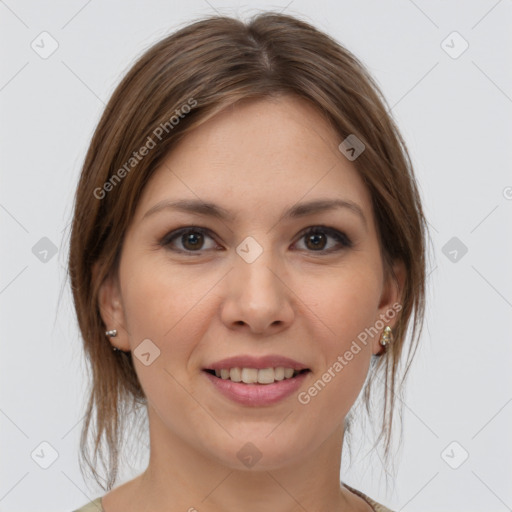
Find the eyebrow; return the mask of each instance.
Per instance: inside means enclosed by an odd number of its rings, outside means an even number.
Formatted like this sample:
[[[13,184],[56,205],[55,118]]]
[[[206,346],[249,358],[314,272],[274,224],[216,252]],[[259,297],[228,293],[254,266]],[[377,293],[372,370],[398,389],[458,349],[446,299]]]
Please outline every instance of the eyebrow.
[[[236,220],[236,215],[220,206],[210,202],[199,200],[163,200],[153,206],[144,214],[143,219],[144,219],[160,211],[169,209],[213,217],[225,221],[232,221]],[[367,227],[367,221],[361,207],[356,203],[352,201],[340,199],[318,199],[309,202],[301,203],[295,205],[290,208],[281,216],[280,221],[290,219],[299,218],[314,214],[341,208],[347,209],[360,217],[366,229]]]

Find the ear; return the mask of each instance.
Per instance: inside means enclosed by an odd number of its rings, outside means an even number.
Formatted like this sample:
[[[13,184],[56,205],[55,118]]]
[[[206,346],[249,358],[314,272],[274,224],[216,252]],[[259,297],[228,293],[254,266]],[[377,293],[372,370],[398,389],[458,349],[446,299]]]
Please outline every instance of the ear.
[[[382,291],[376,322],[378,325],[385,324],[380,330],[379,335],[374,337],[374,341],[373,354],[380,355],[386,350],[380,343],[380,339],[382,332],[386,326],[393,328],[395,327],[400,312],[403,307],[402,303],[402,299],[406,276],[406,268],[404,263],[397,259],[392,266],[392,271],[386,273],[386,275]]]
[[[117,274],[116,276],[113,272],[106,276],[100,285],[98,292],[98,305],[102,319],[107,330],[117,329],[117,335],[109,340],[113,346],[125,351],[129,351],[130,347],[126,325],[124,309]],[[95,279],[99,270],[98,262],[93,266],[93,275]]]

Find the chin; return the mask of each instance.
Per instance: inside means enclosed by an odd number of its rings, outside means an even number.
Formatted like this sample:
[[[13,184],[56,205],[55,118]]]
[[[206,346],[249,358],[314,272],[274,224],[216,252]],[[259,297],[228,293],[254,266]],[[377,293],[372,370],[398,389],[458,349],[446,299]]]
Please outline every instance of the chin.
[[[271,440],[272,434],[267,437],[267,430],[265,429],[264,433],[260,432],[230,439],[229,443],[225,443],[222,452],[211,453],[212,456],[225,466],[233,470],[254,471],[269,471],[276,470],[295,464],[297,456],[304,456],[304,448],[303,443],[294,443],[288,438],[281,436],[276,436]],[[221,443],[216,446],[222,446]]]

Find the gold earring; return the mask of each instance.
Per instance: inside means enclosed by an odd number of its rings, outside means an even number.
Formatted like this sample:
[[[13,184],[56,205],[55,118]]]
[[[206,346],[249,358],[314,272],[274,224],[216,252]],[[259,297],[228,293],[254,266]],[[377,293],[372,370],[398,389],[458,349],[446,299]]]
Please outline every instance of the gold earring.
[[[381,345],[385,347],[389,344],[393,342],[394,339],[392,329],[390,326],[386,326],[381,336],[380,343]]]

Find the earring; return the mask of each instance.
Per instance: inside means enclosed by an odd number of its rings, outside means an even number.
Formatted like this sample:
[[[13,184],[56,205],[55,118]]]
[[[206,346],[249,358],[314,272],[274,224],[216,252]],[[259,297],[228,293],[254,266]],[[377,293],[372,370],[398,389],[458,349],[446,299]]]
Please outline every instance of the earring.
[[[109,337],[116,337],[117,335],[117,330],[115,329],[111,330],[109,330],[105,331],[105,335]],[[115,346],[112,346],[112,350],[115,352],[122,350]]]
[[[394,339],[392,329],[390,326],[386,326],[381,336],[380,343],[381,345],[385,347],[389,344],[393,342]]]

